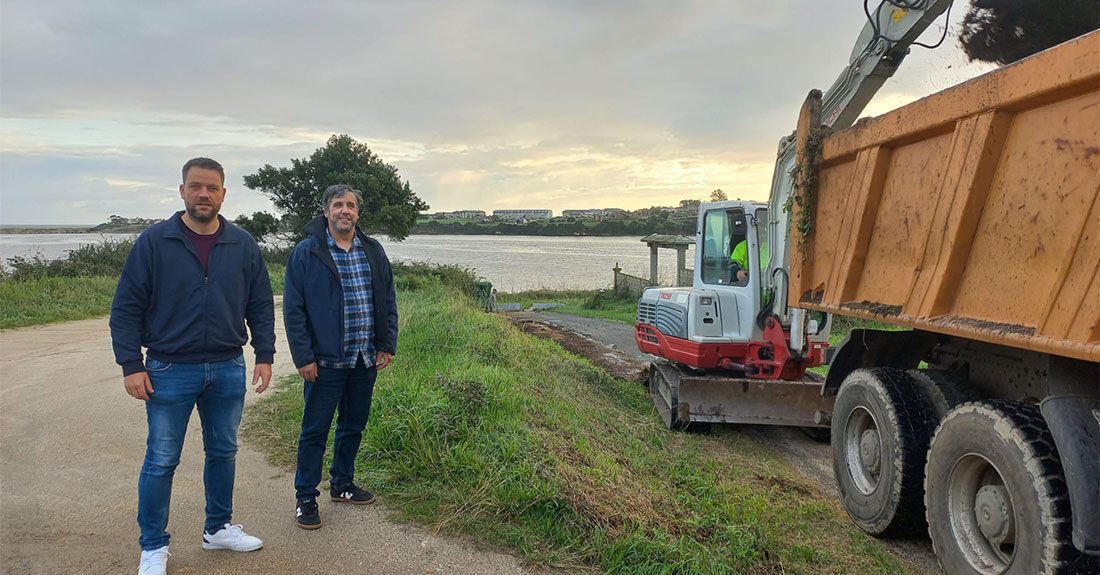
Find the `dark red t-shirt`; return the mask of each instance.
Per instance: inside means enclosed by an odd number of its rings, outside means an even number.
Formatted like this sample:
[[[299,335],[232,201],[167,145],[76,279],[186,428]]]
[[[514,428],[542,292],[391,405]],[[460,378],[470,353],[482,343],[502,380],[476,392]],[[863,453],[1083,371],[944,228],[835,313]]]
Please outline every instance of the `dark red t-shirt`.
[[[222,234],[224,227],[220,225],[217,231],[212,234],[205,235],[196,233],[187,226],[181,218],[180,225],[186,235],[190,240],[203,267],[204,271],[204,275],[208,274],[209,268],[209,255],[214,245]]]

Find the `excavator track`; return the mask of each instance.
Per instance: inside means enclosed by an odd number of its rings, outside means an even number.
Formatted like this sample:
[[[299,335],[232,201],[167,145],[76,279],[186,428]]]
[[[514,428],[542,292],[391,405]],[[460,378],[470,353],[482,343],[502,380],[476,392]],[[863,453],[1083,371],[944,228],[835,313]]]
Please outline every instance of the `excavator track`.
[[[670,429],[679,429],[694,422],[754,424],[822,428],[828,428],[835,397],[821,397],[823,378],[810,372],[802,381],[765,380],[731,376],[728,372],[708,373],[685,369],[669,362],[653,362],[651,366],[649,381],[650,396],[665,425]]]

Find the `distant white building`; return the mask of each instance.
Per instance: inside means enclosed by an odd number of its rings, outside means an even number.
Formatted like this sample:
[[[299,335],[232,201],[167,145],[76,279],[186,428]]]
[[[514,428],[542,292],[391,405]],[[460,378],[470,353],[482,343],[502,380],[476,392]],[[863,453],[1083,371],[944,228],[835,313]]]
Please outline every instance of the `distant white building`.
[[[432,218],[439,219],[461,219],[482,220],[487,218],[485,210],[458,210],[460,211],[448,212],[436,212],[430,215]]]
[[[552,211],[548,209],[531,209],[503,210],[493,210],[493,220],[497,221],[504,220],[522,221],[525,220],[544,220],[552,218]]]
[[[623,215],[625,210],[617,208],[605,208],[601,209],[592,209],[564,210],[562,213],[563,217],[584,218],[601,219],[605,217],[613,217]]]
[[[458,219],[464,219],[479,220],[487,217],[485,210],[460,210],[452,213],[451,217]]]

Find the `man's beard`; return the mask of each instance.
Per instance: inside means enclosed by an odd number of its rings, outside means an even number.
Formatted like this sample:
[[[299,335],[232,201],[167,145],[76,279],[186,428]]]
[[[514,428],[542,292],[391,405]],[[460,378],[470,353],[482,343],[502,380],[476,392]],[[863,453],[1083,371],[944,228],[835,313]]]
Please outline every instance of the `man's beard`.
[[[352,220],[347,220],[337,219],[334,226],[337,231],[342,232],[349,232],[354,230],[356,226],[356,222]]]
[[[214,220],[218,214],[218,208],[211,206],[211,210],[208,214],[204,214],[198,211],[197,206],[191,206],[185,206],[186,211],[191,218],[192,219],[200,223],[208,223]]]

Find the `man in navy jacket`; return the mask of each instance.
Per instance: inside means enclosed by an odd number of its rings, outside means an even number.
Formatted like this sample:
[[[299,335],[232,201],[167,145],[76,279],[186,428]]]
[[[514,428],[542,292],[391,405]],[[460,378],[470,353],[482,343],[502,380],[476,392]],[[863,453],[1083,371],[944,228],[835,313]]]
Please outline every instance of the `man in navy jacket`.
[[[297,525],[308,530],[322,527],[317,504],[324,452],[334,413],[339,406],[330,476],[330,500],[364,505],[374,502],[375,496],[354,483],[354,462],[368,418],[377,370],[386,368],[397,350],[398,316],[391,266],[380,244],[363,233],[357,225],[362,194],[348,185],[328,186],[323,195],[323,213],[304,227],[307,237],[294,248],[287,265],[284,286],[284,323],[294,363],[304,380],[305,399],[295,481]]]
[[[125,390],[135,398],[145,401],[148,426],[147,450],[139,481],[138,516],[142,554],[139,575],[163,575],[166,570],[169,536],[166,531],[172,483],[191,412],[197,407],[202,424],[205,455],[204,479],[207,511],[202,548],[251,551],[262,547],[262,542],[231,523],[237,435],[244,403],[246,370],[243,349],[250,329],[256,362],[252,382],[260,393],[269,385],[275,345],[273,296],[268,274],[257,243],[248,233],[217,215],[225,196],[224,172],[220,164],[208,158],[195,158],[184,164],[180,192],[186,209],[142,232],[128,256],[114,297],[110,325],[116,361],[123,369]],[[143,363],[142,346],[148,349]]]

